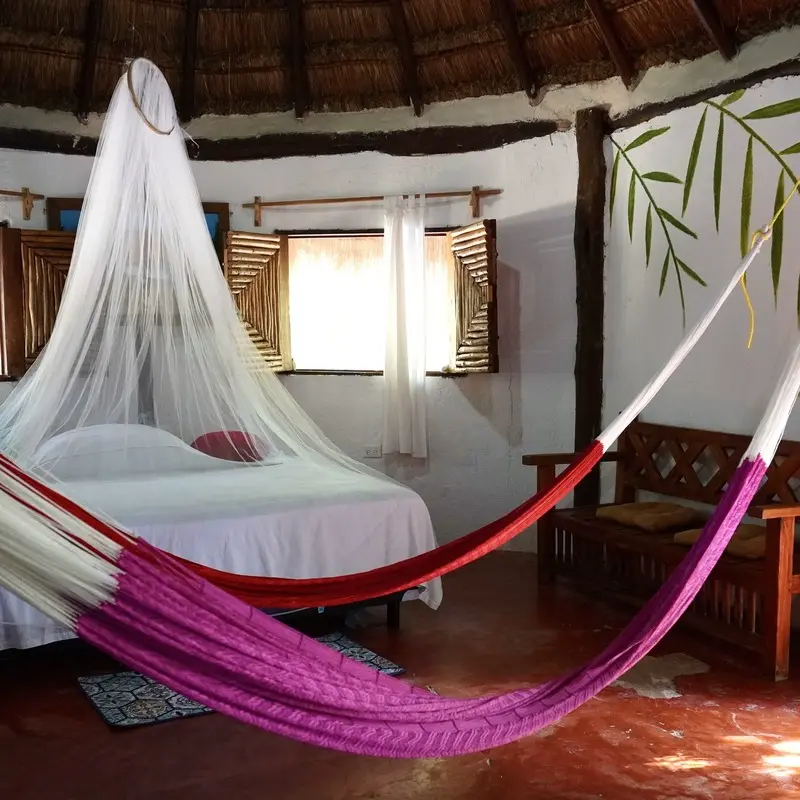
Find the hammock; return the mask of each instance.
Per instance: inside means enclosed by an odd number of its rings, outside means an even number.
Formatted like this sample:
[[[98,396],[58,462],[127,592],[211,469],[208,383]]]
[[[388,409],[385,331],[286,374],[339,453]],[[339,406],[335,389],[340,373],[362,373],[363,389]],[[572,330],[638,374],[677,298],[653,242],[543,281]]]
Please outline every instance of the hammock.
[[[600,461],[603,455],[657,393],[686,357],[711,323],[729,295],[742,279],[771,232],[771,225],[757,234],[752,247],[712,305],[687,334],[664,366],[583,454],[578,455],[552,486],[539,492],[503,517],[451,542],[414,557],[366,572],[319,579],[290,579],[239,575],[225,572],[182,559],[175,559],[196,574],[243,601],[257,607],[291,609],[345,604],[373,598],[412,588],[468,564],[497,549],[527,529],[565,497]],[[150,559],[155,550],[140,539],[88,511],[6,460],[6,467],[44,496],[62,505],[82,520],[95,527],[124,549]]]
[[[45,496],[61,504],[127,549],[152,558],[152,550],[106,517],[83,509],[52,487],[59,482],[35,460],[38,445],[56,432],[107,421],[133,422],[147,411],[149,424],[177,431],[185,439],[210,428],[248,430],[275,450],[319,465],[371,472],[336,449],[313,425],[269,370],[245,369],[261,359],[238,319],[205,228],[199,199],[179,130],[175,128],[173,99],[161,73],[152,63],[140,59],[130,66],[114,93],[93,169],[62,303],[49,345],[0,410],[0,450],[26,471],[17,474]],[[688,333],[665,365],[598,439],[561,474],[553,486],[537,494],[500,519],[454,541],[408,559],[362,573],[315,579],[290,579],[237,575],[183,560],[192,571],[253,606],[289,609],[346,604],[410,589],[464,565],[509,542],[562,500],[598,463],[628,424],[642,411],[696,344],[771,234],[771,224],[755,235],[752,247],[712,305]]]
[[[713,568],[747,510],[773,456],[800,387],[800,346],[798,342],[752,442],[702,535],[664,585],[616,639],[599,656],[582,667],[535,688],[466,700],[439,697],[350,661],[205,582],[174,559],[146,545],[126,551],[67,510],[39,494],[5,459],[0,466],[0,580],[38,607],[74,628],[81,637],[132,667],[199,702],[250,724],[302,741],[353,753],[404,758],[453,756],[494,747],[528,735],[558,720],[607,686],[645,655],[667,632],[692,601]]]
[[[101,418],[167,418],[180,388],[193,398],[171,421],[179,432],[214,421],[261,432],[273,446],[314,462],[359,469],[329,443],[274,385],[275,376],[241,368],[254,353],[225,292],[217,296],[219,273],[209,268],[207,237],[191,242],[183,234],[199,220],[199,199],[176,202],[158,169],[189,170],[184,147],[175,148],[174,107],[160,72],[147,65],[136,77],[131,68],[115,95],[96,162],[62,307],[50,344],[0,418],[0,583],[101,649],[157,680],[217,710],[282,735],[354,753],[399,757],[448,756],[480,750],[518,739],[556,721],[619,677],[661,639],[696,595],[741,520],[773,456],[800,385],[800,343],[795,350],[760,427],[703,534],[667,582],[609,647],[586,666],[532,689],[467,700],[442,698],[366,668],[295,632],[203,579],[199,566],[184,564],[74,503],[25,468],[35,449],[30,441]],[[358,575],[309,581],[259,579],[211,574],[222,585],[231,585],[246,601],[286,607],[344,602],[409,587],[475,559],[511,538],[556,504],[588,472],[688,354],[770,234],[765,228],[721,295],[668,362],[626,410],[556,482],[499,521],[422,556]],[[130,107],[146,119],[149,133],[142,139],[127,127]],[[195,368],[212,366],[221,372],[193,372],[180,384],[177,351]],[[159,373],[150,369],[159,345],[171,368]],[[108,157],[109,131],[120,137]],[[88,335],[75,343],[76,322]],[[135,180],[125,181],[122,167],[133,170]],[[115,327],[129,331],[119,340]]]

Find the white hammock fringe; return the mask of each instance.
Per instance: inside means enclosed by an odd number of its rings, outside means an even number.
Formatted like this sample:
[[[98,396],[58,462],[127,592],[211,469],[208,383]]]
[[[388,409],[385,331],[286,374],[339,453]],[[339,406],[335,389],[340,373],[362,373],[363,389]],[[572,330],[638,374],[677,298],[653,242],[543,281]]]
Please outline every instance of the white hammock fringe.
[[[121,553],[120,547],[73,516],[26,486],[4,469],[0,469],[0,500],[0,584],[56,621],[73,629],[80,613],[112,599],[116,590],[119,567],[88,549],[92,547],[113,558]],[[30,504],[33,508],[26,507],[22,502]],[[44,514],[55,519],[49,521]]]

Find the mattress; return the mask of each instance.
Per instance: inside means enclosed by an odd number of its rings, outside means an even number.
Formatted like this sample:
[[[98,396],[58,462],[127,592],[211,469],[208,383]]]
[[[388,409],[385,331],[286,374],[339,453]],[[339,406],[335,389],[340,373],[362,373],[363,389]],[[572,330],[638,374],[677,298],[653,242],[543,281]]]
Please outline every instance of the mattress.
[[[362,474],[293,460],[261,466],[190,473],[136,476],[123,479],[74,481],[60,486],[61,491],[83,505],[107,515],[161,549],[208,566],[239,574],[296,578],[335,576],[368,570],[422,553],[437,546],[425,502],[410,489]],[[68,638],[74,635],[7,591],[0,589],[0,649],[32,647]],[[420,598],[432,608],[437,608],[443,596],[439,579],[424,585]]]

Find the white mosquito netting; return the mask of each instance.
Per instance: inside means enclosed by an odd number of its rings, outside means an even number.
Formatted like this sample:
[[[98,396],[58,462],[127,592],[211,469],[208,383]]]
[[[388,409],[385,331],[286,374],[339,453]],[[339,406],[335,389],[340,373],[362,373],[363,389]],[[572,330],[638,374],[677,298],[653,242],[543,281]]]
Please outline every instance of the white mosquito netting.
[[[142,58],[133,62],[116,87],[104,124],[81,215],[72,260],[52,336],[37,360],[0,409],[0,448],[25,468],[57,480],[76,480],[152,472],[234,468],[294,457],[388,479],[345,455],[322,434],[260,358],[237,313],[209,233],[168,84],[156,66]],[[220,460],[220,453],[234,450],[234,458]]]

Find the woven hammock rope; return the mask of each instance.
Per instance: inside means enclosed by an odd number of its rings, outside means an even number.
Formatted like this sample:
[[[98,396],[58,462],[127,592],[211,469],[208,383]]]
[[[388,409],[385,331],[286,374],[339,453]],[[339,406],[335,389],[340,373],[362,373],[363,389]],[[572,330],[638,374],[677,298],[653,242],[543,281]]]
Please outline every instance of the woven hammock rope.
[[[182,181],[191,180],[184,143],[163,130],[143,143],[127,123],[142,116],[160,123],[174,118],[174,104],[156,67],[142,60],[143,79],[129,70],[120,83],[107,122],[133,145],[119,153],[104,139],[91,176],[106,174],[134,212],[136,196],[113,166],[138,169],[135,190],[157,205],[142,217],[155,226],[142,243],[157,261],[140,287],[131,282],[129,264],[138,242],[124,226],[119,236],[108,235],[100,223],[119,224],[117,206],[104,202],[106,186],[90,182],[85,213],[78,236],[74,265],[64,302],[69,304],[30,383],[0,415],[0,535],[0,584],[120,661],[198,702],[261,728],[313,744],[354,753],[407,758],[451,756],[505,744],[551,724],[617,679],[664,636],[695,597],[749,506],[773,456],[800,387],[800,341],[795,348],[749,448],[701,536],[669,579],[616,639],[590,663],[534,688],[469,699],[443,698],[353,662],[257,610],[254,606],[289,608],[341,604],[409,589],[478,559],[531,526],[579,483],[655,396],[697,343],[770,237],[771,224],[756,234],[751,248],[711,306],[682,340],[673,355],[607,429],[547,488],[491,524],[423,554],[367,572],[321,579],[297,580],[232,575],[175,558],[64,496],[10,454],[27,453],[26,434],[42,436],[35,424],[50,421],[50,412],[75,411],[74,397],[51,392],[50,405],[31,410],[26,404],[44,373],[62,379],[66,389],[76,389],[72,366],[87,358],[88,345],[70,340],[61,321],[81,313],[82,290],[101,299],[105,245],[119,267],[122,290],[85,319],[94,330],[130,293],[148,311],[159,298],[160,277],[183,278],[185,308],[205,308],[211,320],[230,321],[230,341],[203,352],[244,394],[200,376],[216,407],[258,425],[266,416],[250,415],[245,403],[257,400],[255,383],[226,358],[248,349],[227,298],[207,290],[221,280],[211,245],[205,241],[190,256],[175,249],[183,241],[180,227],[164,228],[169,223],[203,224],[198,196],[186,205],[176,205],[156,166],[175,168]],[[347,469],[353,465],[298,415],[271,376],[261,386],[280,409],[270,421],[314,463],[330,462]],[[141,348],[133,338],[117,353],[107,338],[92,356],[106,370],[129,351],[137,379],[142,370]],[[207,343],[208,328],[187,317],[183,334]],[[130,92],[127,81],[151,81],[157,95]],[[78,385],[79,395],[96,402],[101,383],[89,377],[90,391]],[[272,442],[267,424],[256,432]],[[142,154],[153,161],[140,164],[133,155]],[[90,420],[92,408],[79,412]]]

